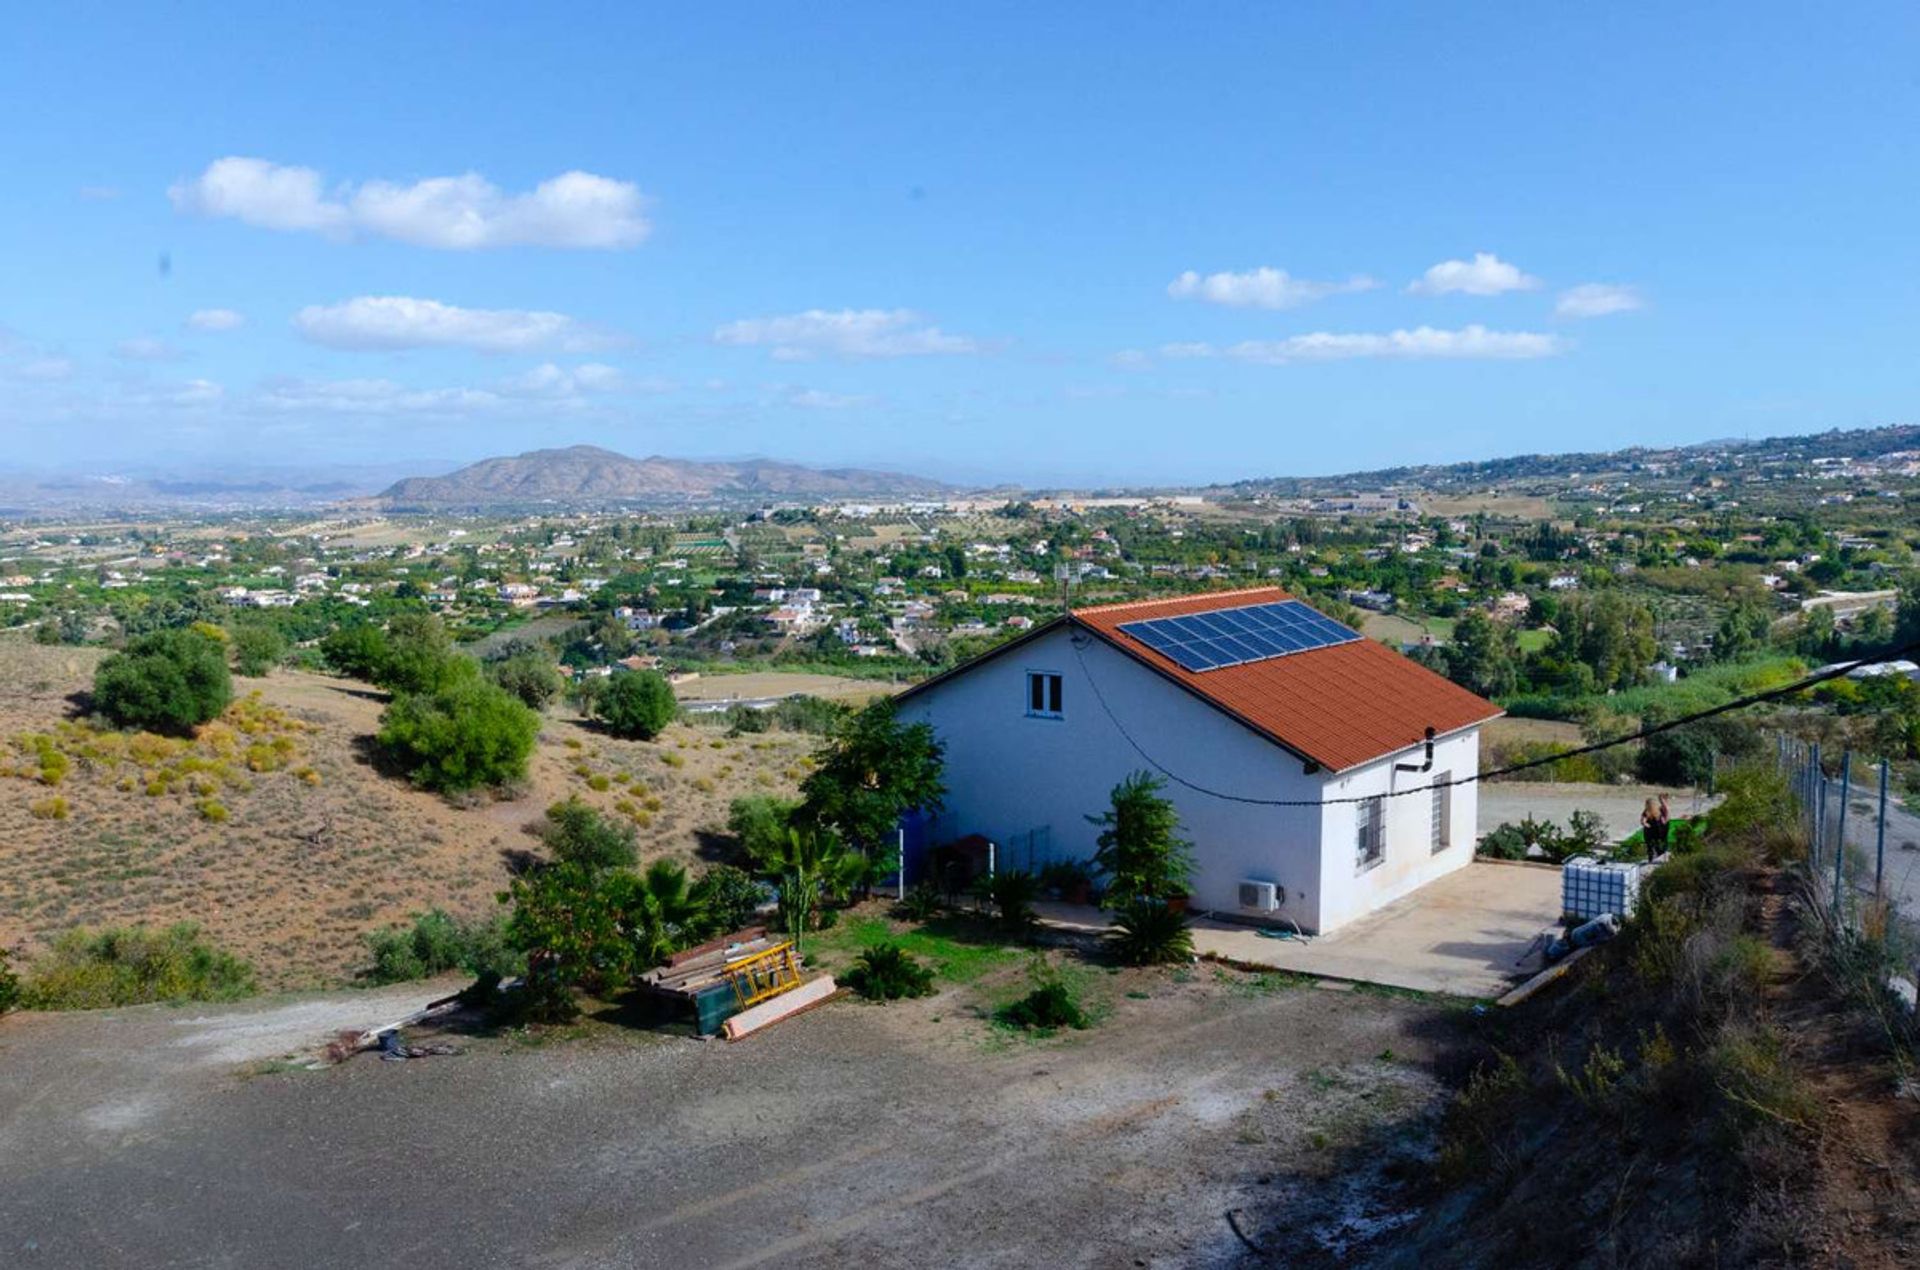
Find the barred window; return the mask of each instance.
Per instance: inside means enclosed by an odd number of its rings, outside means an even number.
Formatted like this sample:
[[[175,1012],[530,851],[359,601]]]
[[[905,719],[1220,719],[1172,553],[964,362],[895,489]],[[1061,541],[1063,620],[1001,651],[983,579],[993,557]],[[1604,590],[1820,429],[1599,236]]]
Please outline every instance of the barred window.
[[[1450,773],[1442,772],[1434,775],[1431,796],[1430,827],[1430,850],[1436,854],[1451,846],[1452,790]]]
[[[1356,804],[1356,827],[1357,871],[1364,871],[1380,863],[1384,857],[1384,797],[1375,796]]]

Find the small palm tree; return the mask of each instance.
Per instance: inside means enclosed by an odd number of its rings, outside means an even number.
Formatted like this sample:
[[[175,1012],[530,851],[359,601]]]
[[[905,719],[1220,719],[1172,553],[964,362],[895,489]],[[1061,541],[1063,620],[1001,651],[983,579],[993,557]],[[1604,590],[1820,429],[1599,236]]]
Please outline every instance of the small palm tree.
[[[1120,906],[1115,915],[1114,947],[1123,962],[1134,965],[1163,964],[1190,961],[1194,954],[1192,936],[1186,914],[1162,902],[1136,898]]]
[[[827,900],[844,898],[860,881],[867,863],[859,853],[848,850],[837,836],[830,832],[789,827],[784,835],[762,850],[756,862],[760,875],[778,889],[781,919],[797,949],[801,948],[804,931],[812,925],[820,905]]]

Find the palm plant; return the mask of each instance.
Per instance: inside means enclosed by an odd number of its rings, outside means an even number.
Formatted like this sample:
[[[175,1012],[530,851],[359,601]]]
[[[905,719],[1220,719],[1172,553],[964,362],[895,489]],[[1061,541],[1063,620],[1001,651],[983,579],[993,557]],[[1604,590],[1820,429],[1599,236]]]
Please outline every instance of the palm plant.
[[[979,887],[979,895],[992,907],[1001,926],[1011,935],[1026,936],[1038,919],[1033,905],[1040,895],[1040,880],[1032,873],[1007,869],[982,880]]]
[[[1117,930],[1112,937],[1115,949],[1122,961],[1134,965],[1162,964],[1189,961],[1194,955],[1193,941],[1186,913],[1161,902],[1135,898],[1119,906],[1115,916]]]
[[[789,827],[784,835],[763,848],[755,862],[761,876],[778,888],[781,920],[798,950],[802,944],[804,931],[811,926],[822,903],[844,898],[863,878],[867,861],[859,853],[848,850],[838,837],[830,832]]]

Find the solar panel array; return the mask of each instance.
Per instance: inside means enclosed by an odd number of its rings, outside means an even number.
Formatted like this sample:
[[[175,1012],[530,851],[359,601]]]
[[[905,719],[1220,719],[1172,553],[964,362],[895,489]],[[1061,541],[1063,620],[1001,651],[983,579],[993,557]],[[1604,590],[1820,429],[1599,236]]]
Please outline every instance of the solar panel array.
[[[1295,599],[1276,602],[1119,624],[1118,629],[1190,671],[1205,671],[1283,656],[1358,640],[1360,634]]]

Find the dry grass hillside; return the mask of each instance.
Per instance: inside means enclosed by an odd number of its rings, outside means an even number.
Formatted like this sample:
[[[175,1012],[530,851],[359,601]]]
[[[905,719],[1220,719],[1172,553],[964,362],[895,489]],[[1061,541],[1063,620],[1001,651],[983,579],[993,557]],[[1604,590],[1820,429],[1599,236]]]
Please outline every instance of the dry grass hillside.
[[[731,846],[723,835],[728,802],[745,793],[793,793],[816,741],[813,737],[777,732],[731,738],[716,728],[677,724],[652,743],[619,741],[558,713],[545,723],[526,789],[512,799],[457,806],[377,770],[370,744],[385,697],[360,683],[294,672],[236,682],[236,705],[192,741],[96,732],[78,723],[74,696],[88,688],[101,652],[3,640],[0,648],[0,838],[0,946],[25,942],[30,954],[68,927],[193,920],[221,944],[253,961],[269,987],[287,988],[339,982],[361,963],[360,933],[436,905],[464,915],[491,911],[513,855],[536,845],[525,829],[553,801],[575,794],[637,825],[645,858],[719,859]]]

